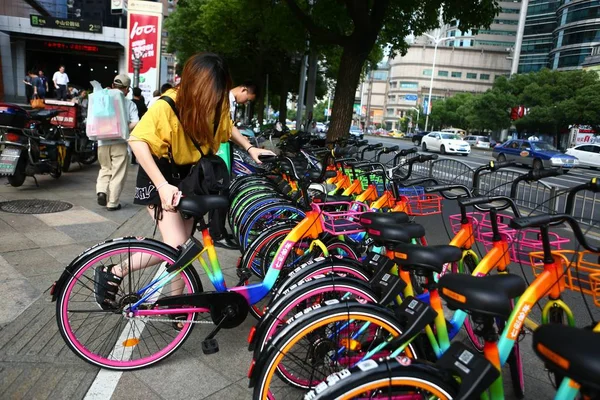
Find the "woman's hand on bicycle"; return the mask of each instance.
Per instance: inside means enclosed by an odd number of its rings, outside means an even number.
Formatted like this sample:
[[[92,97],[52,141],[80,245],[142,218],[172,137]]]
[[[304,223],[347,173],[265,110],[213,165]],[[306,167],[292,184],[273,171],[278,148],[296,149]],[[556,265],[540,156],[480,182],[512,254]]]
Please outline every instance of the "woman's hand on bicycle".
[[[158,190],[161,201],[161,204],[164,211],[173,212],[175,211],[175,207],[173,205],[173,201],[176,195],[179,191],[178,187],[168,184],[163,186]]]
[[[248,153],[253,160],[258,164],[262,164],[262,160],[261,162],[258,157],[261,155],[265,155],[276,156],[276,154],[269,150],[267,150],[255,147],[250,147],[252,148],[248,149]]]

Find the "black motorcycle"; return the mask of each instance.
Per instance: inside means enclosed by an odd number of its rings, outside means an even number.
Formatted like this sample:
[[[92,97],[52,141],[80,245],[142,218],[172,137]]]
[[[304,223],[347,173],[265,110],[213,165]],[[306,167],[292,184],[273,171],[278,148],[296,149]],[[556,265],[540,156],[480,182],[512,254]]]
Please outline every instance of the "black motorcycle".
[[[71,164],[71,162],[76,162],[86,165],[90,165],[97,161],[97,141],[89,140],[85,132],[85,126],[75,129],[62,129],[63,136],[66,146],[66,154],[63,166],[63,171],[68,172]]]
[[[22,186],[27,176],[32,176],[37,184],[35,175],[44,174],[49,174],[57,180],[62,174],[63,164],[66,154],[66,146],[59,128],[51,124],[50,120],[62,112],[58,110],[36,110],[29,112],[18,106],[11,104],[0,103],[0,175],[7,175],[9,183],[15,187]]]

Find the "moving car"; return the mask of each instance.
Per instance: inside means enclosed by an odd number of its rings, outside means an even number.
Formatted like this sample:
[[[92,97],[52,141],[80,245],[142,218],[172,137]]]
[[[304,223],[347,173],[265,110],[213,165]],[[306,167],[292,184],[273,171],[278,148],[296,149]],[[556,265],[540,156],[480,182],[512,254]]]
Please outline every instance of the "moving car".
[[[450,153],[457,154],[461,154],[466,157],[471,151],[469,144],[458,135],[452,133],[440,132],[436,132],[434,131],[423,137],[421,146],[423,151],[429,151],[434,150],[438,151],[442,154]]]
[[[555,167],[562,167],[566,172],[572,168],[579,165],[579,160],[574,156],[562,153],[551,144],[541,141],[532,141],[520,139],[509,140],[503,144],[495,146],[491,155],[500,162],[508,160],[512,160],[522,164],[531,166],[536,169]]]
[[[417,132],[413,133],[412,137],[412,141],[415,146],[420,146],[423,137],[430,133],[430,131],[424,131],[420,132]]]
[[[579,161],[579,166],[585,166],[590,167],[596,169],[600,168],[600,144],[584,144],[582,145],[578,145],[572,148],[566,149],[566,154],[576,157]]]
[[[364,135],[363,136],[363,132],[359,127],[355,126],[351,126],[349,133],[350,133],[350,136],[354,137],[360,140],[362,140]]]
[[[473,135],[463,138],[467,142],[472,146],[479,148],[489,149],[491,147],[491,143],[490,138],[486,136]]]

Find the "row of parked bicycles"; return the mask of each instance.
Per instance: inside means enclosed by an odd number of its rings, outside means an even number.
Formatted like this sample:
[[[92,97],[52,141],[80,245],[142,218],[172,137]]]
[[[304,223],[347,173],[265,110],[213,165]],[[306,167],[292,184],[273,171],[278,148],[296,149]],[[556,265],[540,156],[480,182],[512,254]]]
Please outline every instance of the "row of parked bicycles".
[[[322,148],[306,145],[277,157],[263,157],[264,172],[239,177],[231,183],[229,196],[186,197],[181,200],[178,211],[197,222],[198,232],[176,250],[153,239],[136,237],[108,240],[89,249],[73,260],[53,287],[59,329],[68,346],[83,359],[99,367],[122,370],[145,367],[161,361],[181,347],[196,325],[213,325],[201,344],[204,354],[219,352],[218,331],[238,327],[251,313],[258,321],[247,337],[253,356],[248,375],[255,399],[303,398],[308,399],[439,399],[505,398],[502,367],[507,364],[513,393],[522,399],[525,389],[520,345],[525,329],[534,329],[533,349],[549,368],[557,388],[556,399],[600,396],[600,325],[576,329],[573,313],[561,296],[567,288],[587,293],[600,305],[600,250],[585,235],[571,216],[577,194],[584,191],[600,192],[600,183],[595,179],[570,190],[564,214],[524,216],[513,198],[518,185],[561,174],[561,170],[533,170],[511,182],[511,196],[486,196],[475,189],[477,179],[513,164],[491,162],[475,170],[473,187],[411,176],[422,164],[438,157],[361,141]],[[229,226],[242,247],[235,286],[227,286],[205,219],[207,212],[229,207]],[[459,213],[448,219],[454,235],[448,243],[432,245],[417,218],[442,214],[442,204],[458,204]],[[531,283],[508,270],[512,262],[530,262],[536,277]],[[118,267],[126,273],[118,282],[99,282],[97,271]],[[213,288],[205,291],[194,263],[205,272]],[[543,304],[540,324],[528,318],[537,303]],[[111,292],[110,306],[102,301]],[[471,345],[458,340],[465,334]],[[563,228],[570,225],[572,235]]]

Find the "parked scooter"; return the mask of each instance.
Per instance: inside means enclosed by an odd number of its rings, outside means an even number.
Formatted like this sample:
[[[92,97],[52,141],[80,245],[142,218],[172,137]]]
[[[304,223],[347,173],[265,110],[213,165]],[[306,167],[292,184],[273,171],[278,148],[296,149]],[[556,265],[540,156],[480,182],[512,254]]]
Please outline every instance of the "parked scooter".
[[[36,174],[50,174],[53,178],[57,179],[62,175],[63,165],[66,153],[66,148],[60,128],[51,124],[50,120],[58,115],[62,111],[56,110],[36,110],[29,112],[19,106],[12,104],[0,103],[0,175],[8,175],[8,181],[12,186],[17,187],[23,184],[27,176],[33,176],[37,186]]]
[[[97,141],[89,140],[85,132],[85,125],[80,129],[63,129],[63,135],[66,147],[66,154],[63,166],[63,171],[68,172],[71,164],[71,162],[76,162],[86,165],[90,165],[97,161]]]

